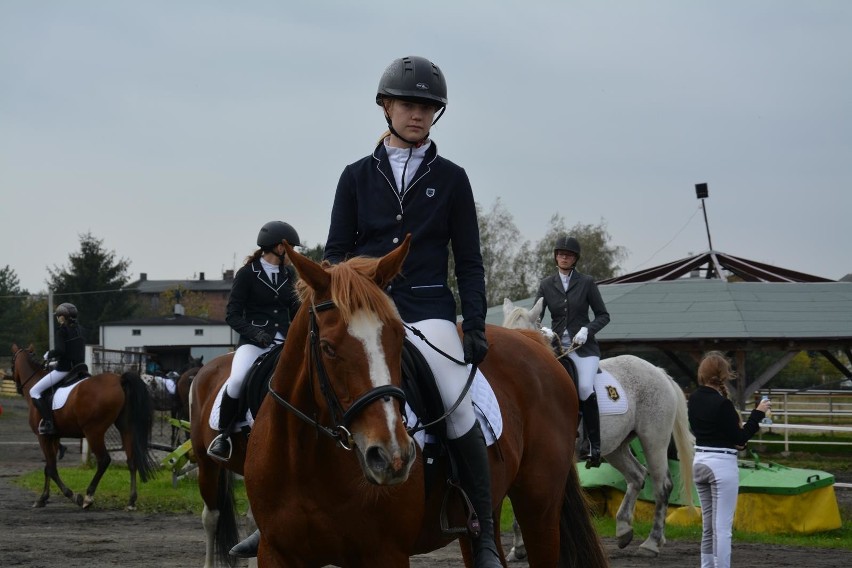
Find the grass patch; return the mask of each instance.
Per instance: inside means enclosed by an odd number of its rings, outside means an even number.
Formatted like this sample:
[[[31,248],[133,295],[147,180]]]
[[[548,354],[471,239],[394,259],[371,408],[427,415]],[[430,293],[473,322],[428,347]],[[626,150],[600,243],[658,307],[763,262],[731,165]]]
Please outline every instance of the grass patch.
[[[185,478],[178,481],[177,487],[173,487],[170,472],[162,469],[156,478],[145,483],[141,483],[137,475],[137,509],[144,512],[159,513],[190,513],[200,515],[203,507],[197,483],[194,479]],[[103,476],[95,494],[94,508],[104,510],[121,510],[126,506],[129,496],[129,472],[126,465],[113,463]],[[74,467],[61,467],[58,472],[66,485],[76,492],[85,492],[95,472],[95,467],[81,465]],[[38,470],[24,475],[13,481],[18,485],[34,492],[34,501],[41,493],[44,479],[42,471]],[[234,486],[238,512],[244,513],[249,508],[242,479],[236,479]],[[51,482],[51,500],[56,501],[64,498],[59,492],[55,483]]]

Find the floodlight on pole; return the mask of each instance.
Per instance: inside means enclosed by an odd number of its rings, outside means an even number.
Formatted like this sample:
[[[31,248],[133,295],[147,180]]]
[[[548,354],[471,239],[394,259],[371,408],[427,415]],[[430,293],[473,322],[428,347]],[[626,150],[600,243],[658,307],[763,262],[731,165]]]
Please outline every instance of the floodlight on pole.
[[[709,197],[708,184],[706,183],[699,183],[695,185],[696,197],[701,200],[701,204],[704,217],[706,230],[708,239],[709,250],[713,250],[712,242],[709,229],[709,224],[704,200]]]

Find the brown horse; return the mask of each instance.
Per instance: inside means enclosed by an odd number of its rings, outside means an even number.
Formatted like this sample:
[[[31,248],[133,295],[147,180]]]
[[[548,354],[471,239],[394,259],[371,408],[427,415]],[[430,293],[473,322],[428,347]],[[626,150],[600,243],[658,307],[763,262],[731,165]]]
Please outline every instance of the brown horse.
[[[207,448],[218,432],[209,427],[209,420],[217,394],[230,374],[233,352],[215,358],[198,370],[191,382],[189,402],[192,446],[198,468],[198,486],[203,501],[202,522],[206,535],[205,568],[212,568],[217,555],[229,565],[234,566],[234,559],[228,555],[229,549],[239,541],[232,487],[234,473],[242,475],[247,439],[239,434],[231,437],[233,448],[231,459],[225,464],[210,458],[207,453]]]
[[[153,417],[153,407],[146,386],[137,373],[125,372],[122,376],[112,373],[105,373],[89,377],[74,387],[63,407],[55,411],[55,425],[59,434],[52,436],[38,435],[39,411],[30,403],[29,420],[31,428],[37,435],[46,462],[44,470],[45,479],[43,492],[33,507],[44,507],[50,497],[50,479],[54,481],[64,495],[83,508],[89,508],[94,500],[94,493],[111,460],[105,444],[105,435],[109,427],[114,424],[120,432],[130,474],[130,495],[126,510],[134,510],[137,497],[136,477],[138,473],[143,482],[152,477],[157,466],[149,453],[148,445]],[[75,493],[65,485],[58,474],[57,459],[61,437],[85,438],[96,460],[97,470],[88,487],[85,496]],[[26,349],[13,345],[13,378],[19,392],[30,402],[30,388],[47,373],[34,356],[32,346]]]
[[[287,254],[301,276],[302,306],[290,328],[287,341],[255,423],[245,463],[245,482],[254,517],[262,532],[258,560],[261,566],[317,567],[326,565],[408,567],[410,556],[443,547],[460,535],[441,531],[442,502],[448,492],[444,467],[436,475],[423,469],[425,460],[410,436],[401,412],[401,362],[404,326],[384,289],[399,272],[411,242],[409,236],[398,249],[379,259],[354,258],[335,266],[320,265],[287,247]],[[571,378],[542,343],[516,332],[489,325],[486,331],[491,350],[481,367],[495,393],[503,418],[503,435],[489,449],[495,519],[499,519],[505,495],[520,506],[514,511],[528,534],[529,563],[531,567],[580,566],[588,568],[608,565],[606,555],[595,531],[574,464],[574,442],[578,419],[577,395]],[[450,524],[465,524],[459,493],[452,491],[447,512]],[[469,539],[462,535],[465,563],[472,565]]]

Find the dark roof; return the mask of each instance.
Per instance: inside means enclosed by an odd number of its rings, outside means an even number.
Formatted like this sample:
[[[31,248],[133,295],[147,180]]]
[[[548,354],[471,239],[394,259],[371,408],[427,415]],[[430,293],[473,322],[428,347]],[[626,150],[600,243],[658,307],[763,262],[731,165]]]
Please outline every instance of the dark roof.
[[[703,253],[640,271],[599,281],[598,284],[613,284],[675,280],[694,273],[709,279],[729,279],[732,275],[745,282],[834,282],[833,280],[730,255],[717,251],[710,250]]]
[[[191,316],[181,316],[169,315],[167,316],[161,316],[131,319],[109,322],[105,322],[99,325],[126,326],[181,326],[214,325],[228,325],[223,321]]]
[[[838,341],[852,344],[852,283],[839,282],[817,283],[794,283],[736,282],[699,278],[671,281],[600,285],[600,291],[612,320],[596,337],[603,343],[653,343],[734,340],[741,341],[770,342],[776,345],[806,341]],[[486,321],[499,326],[503,321],[502,305],[488,309]],[[533,297],[513,303],[528,309],[532,307]],[[550,325],[549,313],[542,323]]]
[[[145,294],[157,294],[180,287],[185,290],[197,292],[230,292],[234,279],[214,280],[155,280],[141,279],[128,284],[122,289],[135,291]]]

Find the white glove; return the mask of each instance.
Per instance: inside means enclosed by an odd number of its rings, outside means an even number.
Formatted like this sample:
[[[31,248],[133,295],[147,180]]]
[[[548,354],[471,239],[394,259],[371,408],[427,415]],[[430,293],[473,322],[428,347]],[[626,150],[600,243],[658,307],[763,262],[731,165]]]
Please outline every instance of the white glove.
[[[43,359],[46,361],[49,359],[49,351],[44,353]]]
[[[582,346],[587,341],[588,335],[588,329],[582,326],[573,339],[574,344]]]

